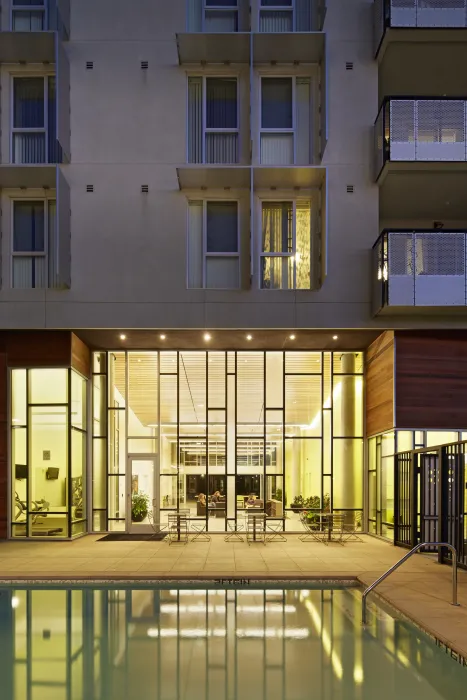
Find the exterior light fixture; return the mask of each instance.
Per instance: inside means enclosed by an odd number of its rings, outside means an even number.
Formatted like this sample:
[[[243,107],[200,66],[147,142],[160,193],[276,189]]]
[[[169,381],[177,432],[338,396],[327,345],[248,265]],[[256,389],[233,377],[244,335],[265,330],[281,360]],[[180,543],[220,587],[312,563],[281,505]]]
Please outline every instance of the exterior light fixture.
[[[290,341],[291,340],[295,340],[296,336],[293,334],[289,336]]]
[[[126,339],[126,335],[124,334],[120,334],[120,336],[119,336],[121,340],[125,340]]]
[[[252,338],[252,334],[251,336],[250,334],[246,336],[246,339],[249,341],[251,341],[253,337]]]
[[[204,340],[206,341],[210,341],[211,339],[211,335],[209,333],[205,333],[204,336]]]
[[[165,340],[166,339],[166,335],[165,334],[161,334],[160,337],[161,340]]]
[[[336,336],[335,334],[333,337],[333,340],[337,340],[338,338],[337,334]]]

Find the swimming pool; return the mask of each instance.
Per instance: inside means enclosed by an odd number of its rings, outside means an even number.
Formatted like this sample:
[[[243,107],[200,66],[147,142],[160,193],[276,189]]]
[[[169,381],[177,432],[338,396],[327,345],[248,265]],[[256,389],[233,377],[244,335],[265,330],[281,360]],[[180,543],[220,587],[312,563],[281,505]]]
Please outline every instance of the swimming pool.
[[[290,586],[261,588],[255,581],[240,588],[218,586],[210,588],[142,585],[129,587],[91,586],[74,587],[0,587],[0,697],[4,700],[244,700],[298,700],[314,698],[321,700],[429,700],[465,697],[467,669],[451,659],[433,640],[404,620],[397,619],[370,602],[368,628],[361,627],[361,589],[332,587],[308,588]]]

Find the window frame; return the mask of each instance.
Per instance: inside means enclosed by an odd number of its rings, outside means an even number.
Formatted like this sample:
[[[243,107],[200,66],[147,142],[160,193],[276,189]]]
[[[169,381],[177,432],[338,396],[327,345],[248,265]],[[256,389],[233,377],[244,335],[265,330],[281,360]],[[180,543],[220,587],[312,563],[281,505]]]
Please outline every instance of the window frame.
[[[311,291],[312,275],[312,253],[311,246],[312,234],[311,217],[314,198],[311,192],[309,194],[293,198],[286,196],[261,196],[258,198],[259,206],[258,216],[259,250],[259,263],[258,286],[260,291],[284,292],[291,291]],[[284,253],[270,252],[263,251],[263,228],[262,223],[263,205],[273,203],[292,204],[292,251]],[[309,287],[305,288],[297,288],[297,276],[296,261],[295,257],[297,253],[296,245],[297,207],[301,203],[307,203],[310,208],[310,272]],[[293,260],[293,286],[283,289],[263,287],[263,267],[262,262],[264,258],[288,258]]]
[[[216,163],[207,163],[206,156],[206,148],[207,134],[237,134],[237,162],[230,165],[235,165],[240,163],[241,146],[240,137],[240,99],[239,74],[211,74],[205,75],[198,72],[191,72],[187,74],[186,93],[186,112],[187,116],[186,139],[186,161],[189,163],[189,78],[201,78],[202,82],[202,162],[198,165],[216,165]],[[218,79],[235,80],[236,84],[236,128],[209,128],[206,126],[207,120],[207,81],[210,79]],[[221,163],[220,165],[229,165]]]
[[[48,73],[39,73],[41,74],[26,72],[28,73],[14,73],[10,74],[11,79],[10,92],[10,164],[19,165],[50,164],[49,159],[49,78],[54,77],[56,80],[56,74],[52,72]],[[44,109],[44,127],[22,128],[14,126],[15,90],[15,80],[23,79],[38,78],[43,78]],[[44,145],[45,159],[43,163],[21,163],[15,161],[15,134],[35,134],[33,133],[44,134],[45,145]],[[55,99],[57,102],[57,82],[55,88],[56,94]]]
[[[238,33],[239,29],[239,4],[238,0],[231,0],[232,4],[229,6],[212,4],[214,5],[207,5],[207,0],[203,0],[201,22],[201,31],[206,33],[206,12],[225,12],[236,13],[236,25],[237,29],[233,32],[224,32],[227,33]]]
[[[201,289],[209,291],[229,291],[236,290],[241,288],[241,253],[240,249],[241,239],[241,231],[240,227],[241,213],[241,201],[236,197],[224,197],[220,198],[212,197],[198,197],[194,196],[187,199],[187,234],[186,281],[187,289]],[[237,252],[207,252],[207,205],[212,202],[214,203],[231,202],[235,202],[237,206]],[[189,209],[190,203],[201,202],[203,206],[202,221],[203,228],[202,235],[203,244],[202,257],[203,262],[202,267],[202,287],[194,287],[189,285],[189,257],[190,253],[189,226]],[[235,287],[207,287],[207,258],[230,258],[237,259],[238,263],[238,285]]]
[[[258,109],[259,121],[258,160],[259,164],[263,165],[261,156],[262,152],[262,134],[291,134],[293,141],[293,162],[287,165],[297,165],[297,80],[307,79],[310,83],[309,108],[310,112],[309,135],[309,143],[308,166],[313,164],[314,133],[315,123],[315,115],[313,109],[313,99],[314,79],[312,73],[302,74],[275,74],[269,72],[259,74],[260,85],[259,88],[259,105]],[[263,90],[263,80],[267,80],[273,78],[286,78],[292,80],[292,128],[263,128],[262,124],[263,108],[262,100]],[[274,164],[266,164],[273,168]],[[281,163],[276,165],[281,168]]]
[[[49,239],[50,235],[49,220],[49,213],[50,203],[54,201],[57,207],[57,200],[56,195],[52,197],[26,197],[14,196],[10,198],[11,214],[11,228],[10,237],[11,243],[10,266],[10,288],[22,291],[26,289],[49,289]],[[42,202],[44,211],[44,252],[29,251],[15,252],[14,247],[15,219],[15,202]],[[45,282],[43,287],[15,287],[13,283],[14,281],[14,259],[19,257],[28,258],[44,258],[45,272],[44,278]]]
[[[41,12],[43,17],[43,27],[41,31],[48,31],[48,3],[44,0],[41,5],[36,0],[36,4],[32,5],[21,4],[15,5],[13,4],[13,0],[10,1],[10,30],[16,32],[21,30],[14,29],[14,18],[16,13],[20,13],[31,12],[29,13],[37,12]],[[28,30],[32,32],[36,30]]]
[[[286,5],[284,4],[276,6],[267,6],[263,5],[263,0],[259,0],[258,7],[258,28],[260,32],[262,13],[265,12],[289,12],[292,16],[292,32],[296,32],[296,0],[291,0],[291,5]],[[264,33],[271,33],[269,32],[261,32]]]

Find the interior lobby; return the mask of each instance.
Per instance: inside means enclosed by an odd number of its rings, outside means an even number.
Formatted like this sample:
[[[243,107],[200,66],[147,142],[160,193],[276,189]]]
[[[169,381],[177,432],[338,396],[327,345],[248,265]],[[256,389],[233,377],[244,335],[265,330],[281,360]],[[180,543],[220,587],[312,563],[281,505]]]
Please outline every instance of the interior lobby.
[[[317,509],[346,513],[346,520],[363,530],[364,486],[364,353],[365,341],[351,334],[338,343],[327,333],[326,343],[310,333],[297,339],[293,333],[258,341],[245,332],[236,346],[228,339],[197,333],[197,347],[192,341],[157,333],[157,340],[134,338],[128,333],[113,333],[115,349],[96,350],[100,337],[71,334],[72,348],[65,367],[50,354],[26,361],[7,355],[9,396],[9,535],[14,538],[72,539],[88,532],[143,534],[165,529],[170,514],[186,510],[192,520],[206,523],[206,532],[226,532],[238,526],[250,508],[262,510],[288,532],[301,532],[299,513],[304,503]],[[79,354],[86,359],[76,365]]]

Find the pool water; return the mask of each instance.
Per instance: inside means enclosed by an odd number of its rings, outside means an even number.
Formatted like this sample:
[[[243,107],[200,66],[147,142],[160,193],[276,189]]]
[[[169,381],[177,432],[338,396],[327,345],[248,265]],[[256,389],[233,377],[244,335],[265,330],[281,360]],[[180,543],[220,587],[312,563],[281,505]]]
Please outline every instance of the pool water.
[[[368,628],[361,628],[361,591],[356,588],[257,588],[257,583],[239,589],[154,587],[119,588],[103,587],[60,588],[56,587],[0,588],[0,700],[311,700],[425,700],[465,698],[467,684],[467,669],[452,659],[427,636],[405,621],[399,620],[370,603]]]

